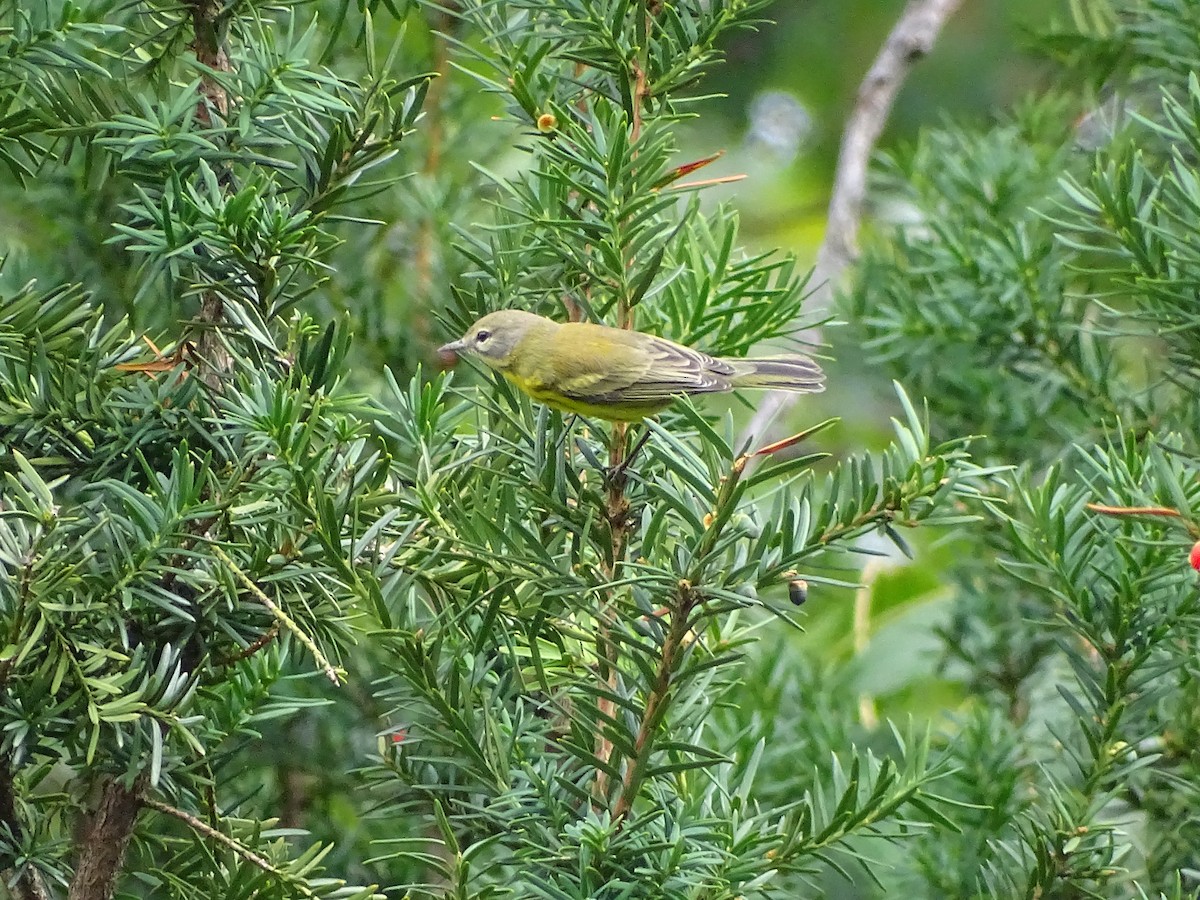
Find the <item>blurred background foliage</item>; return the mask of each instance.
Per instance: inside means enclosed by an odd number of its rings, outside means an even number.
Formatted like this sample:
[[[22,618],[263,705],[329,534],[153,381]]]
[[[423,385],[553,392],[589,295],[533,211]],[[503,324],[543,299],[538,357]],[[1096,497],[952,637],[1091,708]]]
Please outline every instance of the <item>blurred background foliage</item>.
[[[756,784],[762,802],[788,803],[809,788],[833,751],[854,745],[888,755],[896,745],[886,721],[931,723],[955,769],[945,792],[961,804],[960,835],[872,850],[884,888],[823,869],[813,883],[835,898],[883,896],[906,889],[918,896],[1126,896],[1106,872],[1121,859],[1080,868],[1071,893],[1031,893],[1086,852],[1102,860],[1108,825],[1072,832],[1082,822],[1134,821],[1140,859],[1123,858],[1153,892],[1195,896],[1195,818],[1179,809],[1195,791],[1187,738],[1194,733],[1195,673],[1179,672],[1179,691],[1143,714],[1162,725],[1158,739],[1180,768],[1137,790],[1146,808],[1113,810],[1091,779],[1101,757],[1125,759],[1100,737],[1094,757],[1043,776],[1061,789],[1062,804],[1029,812],[1048,757],[1075,739],[1044,731],[1081,700],[1064,700],[1057,685],[1070,682],[1077,636],[1039,626],[1065,614],[1019,584],[1024,577],[1045,588],[1060,560],[1040,557],[1029,529],[1084,532],[1082,481],[1124,486],[1114,499],[1136,501],[1144,483],[1176,507],[1195,502],[1187,386],[1146,393],[1163,375],[1141,361],[1158,328],[1181,330],[1178,293],[1164,289],[1154,316],[1109,342],[1078,327],[1108,314],[1081,296],[1099,294],[1118,312],[1135,305],[1134,292],[1179,273],[1147,271],[1121,279],[1134,248],[1105,245],[1086,213],[1101,211],[1119,221],[1092,166],[1127,121],[1122,99],[1108,117],[1115,82],[1133,110],[1162,123],[1156,88],[1165,83],[1180,103],[1177,134],[1152,130],[1145,161],[1132,150],[1105,158],[1118,196],[1131,168],[1168,158],[1189,139],[1187,71],[1197,60],[1186,36],[1196,17],[1188,2],[1133,3],[1133,38],[1088,4],[994,0],[966,3],[903,89],[881,147],[861,270],[827,328],[830,386],[780,429],[841,415],[843,424],[818,444],[838,458],[891,441],[892,377],[929,402],[937,439],[986,433],[977,449],[987,461],[1017,467],[1008,515],[915,540],[913,563],[881,541],[864,540],[871,562],[847,558],[840,579],[860,587],[813,584],[800,633],[768,625],[749,649],[743,673],[714,716],[714,730],[732,742],[765,741]],[[410,175],[385,191],[361,197],[352,219],[328,224],[343,247],[304,309],[320,321],[348,315],[354,324],[350,380],[363,393],[388,397],[387,366],[401,383],[433,362],[432,350],[462,324],[449,317],[449,290],[472,264],[451,248],[491,215],[498,194],[490,174],[513,175],[528,159],[508,122],[498,122],[501,99],[481,90],[454,42],[478,45],[457,19],[422,6],[404,10],[403,23],[373,3],[376,53],[403,37],[399,76],[436,72],[420,123],[389,164]],[[683,160],[725,153],[704,175],[748,177],[705,194],[706,209],[727,202],[752,247],[791,249],[806,266],[816,254],[840,133],[860,78],[904,5],[898,0],[781,0],[766,11],[773,23],[724,38],[726,61],[698,90],[720,92],[679,125]],[[353,881],[370,881],[379,823],[363,813],[359,773],[388,743],[369,724],[388,702],[351,685],[351,704],[260,718],[256,738],[227,751],[247,772],[243,791],[269,795],[285,827],[302,827],[335,845],[325,864]],[[0,286],[8,296],[34,275],[44,284],[81,282],[138,333],[166,330],[178,312],[133,302],[140,274],[110,225],[124,215],[110,181],[79,161],[26,189],[0,178]],[[1114,588],[1131,604],[1181,594],[1183,532],[1166,537],[1123,525],[1136,550],[1113,538],[1105,546],[1110,562],[1140,555],[1137,572],[1166,572]],[[362,14],[352,6],[321,0],[319,25],[301,54],[349,77],[366,71]],[[1142,452],[1113,429],[1157,429],[1166,418],[1185,438],[1162,438],[1169,459],[1146,474]],[[1116,662],[1080,691],[1096,703],[1096,722],[1118,704]],[[1087,469],[1084,454],[1098,475],[1057,482],[1053,465]],[[1175,840],[1145,824],[1158,814],[1186,826]],[[280,681],[281,694],[311,698],[310,679]],[[1184,371],[1194,357],[1182,340],[1166,348]],[[367,646],[361,670],[387,668]],[[1063,242],[1063,220],[1083,250]],[[1012,391],[994,388],[1005,377],[1021,382]],[[1017,884],[1010,870],[1041,873]],[[1095,634],[1095,647],[1113,643],[1112,634]],[[1171,800],[1171,779],[1189,786]]]

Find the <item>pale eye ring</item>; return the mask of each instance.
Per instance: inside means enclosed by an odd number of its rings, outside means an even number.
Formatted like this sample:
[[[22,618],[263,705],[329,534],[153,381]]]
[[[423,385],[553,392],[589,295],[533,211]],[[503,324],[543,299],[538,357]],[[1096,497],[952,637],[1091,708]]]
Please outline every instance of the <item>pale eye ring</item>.
[[[491,332],[486,330],[481,330],[476,334],[475,339],[478,344],[482,344],[488,341],[491,336]]]

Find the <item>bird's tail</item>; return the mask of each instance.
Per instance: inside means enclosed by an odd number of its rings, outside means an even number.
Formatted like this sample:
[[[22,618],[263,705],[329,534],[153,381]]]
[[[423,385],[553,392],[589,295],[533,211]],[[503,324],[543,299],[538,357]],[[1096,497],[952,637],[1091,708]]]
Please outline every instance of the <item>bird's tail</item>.
[[[752,359],[731,359],[723,360],[734,368],[734,373],[730,380],[735,389],[747,388],[790,391],[802,393],[819,392],[824,390],[825,376],[819,365],[807,356],[797,354],[788,356]]]

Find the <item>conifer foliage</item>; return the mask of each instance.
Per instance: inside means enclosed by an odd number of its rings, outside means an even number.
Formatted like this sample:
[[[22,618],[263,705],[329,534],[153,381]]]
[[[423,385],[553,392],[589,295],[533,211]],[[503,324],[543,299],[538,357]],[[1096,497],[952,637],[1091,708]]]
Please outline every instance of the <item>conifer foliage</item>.
[[[912,390],[928,394],[935,421],[951,431],[988,434],[974,449],[990,462],[1014,465],[989,528],[975,533],[970,561],[947,572],[958,588],[944,639],[945,662],[976,698],[945,744],[956,798],[975,807],[957,819],[963,830],[919,843],[919,878],[937,895],[1017,897],[1192,897],[1200,887],[1195,812],[1200,782],[1196,753],[1198,598],[1193,545],[1199,536],[1195,362],[1197,349],[1195,216],[1200,135],[1200,15],[1195,4],[1170,0],[1072,4],[1072,17],[1043,41],[1072,90],[1029,101],[989,130],[955,127],[930,132],[884,164],[883,190],[915,211],[919,225],[887,232],[868,252],[846,307],[868,349]]]
[[[19,900],[160,897],[720,898],[815,895],[833,883],[864,898],[918,885],[931,896],[1188,896],[1195,891],[1196,589],[1186,552],[1200,532],[1195,464],[1194,219],[1200,127],[1196,14],[1185,0],[1088,5],[1046,45],[1082,85],[1109,84],[1125,118],[1086,154],[1071,121],[1076,95],[1032,101],[988,133],[946,127],[886,161],[882,189],[923,214],[919,226],[876,234],[844,308],[874,365],[896,375],[894,440],[877,453],[818,453],[830,425],[801,406],[792,437],[753,447],[735,443],[737,405],[679,403],[654,421],[627,427],[558,415],[483,372],[436,373],[418,360],[483,312],[508,306],[646,330],[726,356],[804,333],[806,271],[786,254],[743,250],[733,209],[706,201],[706,160],[681,153],[676,132],[720,80],[720,39],[763,22],[759,0],[458,0],[441,4],[330,0],[0,2],[0,240],[0,890]],[[956,716],[867,728],[830,659],[790,635],[805,582],[835,594],[854,580],[871,535],[909,554],[949,527],[972,548],[936,576],[955,590],[938,678],[963,690]],[[1164,364],[1141,365],[1145,347],[1164,347]]]
[[[0,418],[3,428],[0,834],[5,882],[14,896],[363,897],[383,888],[438,895],[596,896],[613,892],[732,895],[813,866],[853,835],[878,833],[907,808],[930,808],[924,737],[916,732],[896,761],[853,753],[809,795],[785,806],[760,808],[753,797],[754,756],[714,742],[705,722],[734,679],[755,613],[779,607],[789,578],[863,532],[936,521],[981,483],[960,442],[932,448],[922,416],[908,402],[897,445],[878,459],[845,460],[814,480],[815,453],[775,462],[730,445],[731,428],[687,407],[655,424],[635,459],[629,433],[553,416],[498,385],[464,396],[444,378],[389,377],[374,401],[349,389],[350,363],[370,355],[352,336],[380,310],[330,317],[374,211],[415,160],[398,152],[419,121],[428,76],[404,77],[402,8],[322,9],[318,6],[196,3],[4,5],[0,161],[11,176],[9,203],[30,213],[23,247],[6,260],[0,328]],[[741,252],[729,210],[701,211],[671,133],[724,31],[748,22],[757,5],[734,1],[700,5],[465,3],[435,13],[432,58],[451,49],[482,91],[496,94],[526,154],[517,174],[492,173],[477,159],[491,208],[457,224],[460,271],[452,301],[430,311],[452,324],[507,303],[639,325],[731,354],[790,330],[802,306],[803,278],[790,258]],[[353,811],[295,812],[276,774],[282,719],[335,753]],[[426,136],[425,176],[434,170],[433,137]]]

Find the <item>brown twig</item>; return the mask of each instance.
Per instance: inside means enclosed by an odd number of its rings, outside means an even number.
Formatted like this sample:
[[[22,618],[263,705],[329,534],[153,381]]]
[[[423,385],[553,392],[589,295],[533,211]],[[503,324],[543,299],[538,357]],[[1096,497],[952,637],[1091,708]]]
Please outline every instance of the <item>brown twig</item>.
[[[628,816],[646,775],[653,749],[655,736],[667,710],[670,691],[679,655],[690,628],[690,614],[700,599],[688,580],[680,580],[670,605],[670,625],[663,642],[655,678],[648,695],[634,743],[634,752],[626,767],[619,796],[613,810],[613,821],[619,824]]]
[[[825,235],[818,252],[812,282],[816,287],[809,301],[810,308],[821,309],[829,307],[833,291],[846,269],[857,257],[857,238],[866,191],[870,158],[885,125],[897,94],[914,64],[930,52],[944,25],[963,0],[909,0],[861,84],[843,133],[828,211]],[[742,435],[741,443],[747,442],[767,431],[775,420],[796,401],[797,393],[773,392],[762,397],[758,408]]]
[[[195,816],[152,798],[144,798],[144,805],[156,811],[172,817],[184,823],[198,834],[221,844],[243,859],[264,871],[276,875],[280,874],[270,861],[246,847],[235,839],[214,828]]]
[[[266,631],[246,647],[231,655],[217,660],[219,664],[229,666],[254,655],[278,636],[280,628],[280,623],[277,618]]]
[[[336,686],[341,686],[341,680],[337,672],[310,636],[249,577],[219,546],[214,544],[212,548],[214,553],[224,564],[235,577],[275,618],[280,625],[288,630],[308,651],[329,680]]]
[[[197,355],[200,361],[199,376],[210,389],[219,391],[224,377],[232,367],[232,358],[222,342],[218,327],[224,319],[224,301],[216,291],[210,289],[203,292],[198,317]],[[192,48],[198,62],[214,72],[231,72],[232,66],[224,46],[223,33],[226,26],[223,15],[228,15],[222,0],[187,0],[191,13],[194,38]],[[228,118],[229,96],[223,86],[212,75],[204,74],[199,82],[196,119],[205,128],[213,127],[213,111],[223,119]]]
[[[1118,516],[1139,515],[1178,517],[1183,516],[1180,512],[1172,508],[1151,506],[1135,507],[1121,507],[1092,503],[1088,503],[1085,508],[1090,511],[1106,515]]]
[[[634,87],[632,101],[632,120],[630,136],[631,143],[636,143],[640,136],[642,124],[642,107],[646,94],[647,83],[644,69],[638,61],[634,60],[632,64],[634,79]]]

